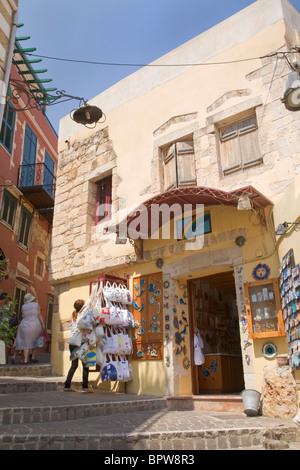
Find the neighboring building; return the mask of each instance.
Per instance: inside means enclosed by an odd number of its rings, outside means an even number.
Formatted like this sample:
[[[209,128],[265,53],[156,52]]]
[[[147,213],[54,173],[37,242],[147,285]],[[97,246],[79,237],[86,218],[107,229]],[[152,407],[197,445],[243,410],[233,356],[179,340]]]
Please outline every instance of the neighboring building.
[[[276,237],[275,228],[279,223],[299,221],[300,113],[287,111],[281,100],[290,68],[281,51],[291,51],[300,33],[300,14],[285,0],[259,0],[240,12],[154,62],[155,67],[145,67],[100,94],[90,103],[102,108],[107,120],[90,131],[66,117],[60,123],[58,172],[54,216],[51,267],[56,303],[54,308],[52,361],[57,372],[65,374],[69,366],[68,323],[75,299],[88,297],[91,282],[103,273],[127,279],[134,299],[133,311],[135,319],[143,328],[134,330],[133,380],[125,385],[129,393],[182,396],[203,393],[238,392],[245,388],[261,389],[264,366],[275,361],[272,347],[280,353],[287,353],[286,320],[282,317],[279,279],[280,265],[287,252],[293,248],[295,262],[300,263],[299,237],[291,225],[289,236]],[[181,220],[171,221],[171,237],[164,236],[162,225],[151,239],[149,225],[154,205],[166,215],[175,203],[182,207],[187,204],[204,204],[204,241],[181,239]],[[194,364],[193,350],[194,332],[196,325],[202,333],[206,363],[201,369]],[[129,215],[125,219],[127,244],[121,243],[126,209]],[[187,217],[185,227],[194,220]],[[111,234],[117,224],[118,234]],[[156,294],[148,293],[154,286]],[[105,210],[96,212],[102,204]]]
[[[18,0],[4,0],[0,2],[0,24],[1,28],[0,47],[0,123],[2,122],[3,114],[6,101],[6,96],[9,79],[13,53],[15,45],[15,41],[18,19]]]
[[[0,159],[1,163],[0,180],[0,259],[7,259],[6,274],[1,280],[1,291],[8,294],[18,301],[18,312],[20,316],[24,295],[29,292],[36,296],[48,329],[51,329],[53,297],[53,288],[49,281],[49,262],[57,161],[57,135],[43,111],[34,98],[36,92],[44,92],[43,81],[38,79],[33,67],[34,60],[30,60],[19,42],[27,38],[19,37],[15,39],[13,62],[11,68],[7,98],[3,116],[0,137]]]

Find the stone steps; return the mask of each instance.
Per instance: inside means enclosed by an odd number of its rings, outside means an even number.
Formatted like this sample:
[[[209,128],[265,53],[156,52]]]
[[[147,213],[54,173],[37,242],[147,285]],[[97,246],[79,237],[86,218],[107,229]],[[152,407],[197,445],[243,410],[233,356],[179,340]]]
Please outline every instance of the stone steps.
[[[295,449],[300,442],[299,429],[292,420],[278,420],[261,417],[249,418],[242,413],[175,409],[168,408],[166,399],[157,397],[131,395],[123,393],[104,392],[97,389],[92,393],[63,392],[64,377],[55,377],[46,373],[52,373],[52,368],[47,364],[24,366],[18,365],[12,366],[8,365],[5,372],[0,367],[0,445],[0,450],[65,450],[94,449],[110,451],[115,450],[171,451],[220,450],[228,449],[245,450],[269,449],[277,439],[277,444],[287,449]],[[288,442],[290,447],[284,446],[282,442]],[[15,375],[6,375],[7,371]]]
[[[217,395],[196,395],[190,396],[172,397],[168,397],[167,401],[169,409],[194,410],[211,411],[230,412],[243,413],[243,403],[241,394],[219,394]]]

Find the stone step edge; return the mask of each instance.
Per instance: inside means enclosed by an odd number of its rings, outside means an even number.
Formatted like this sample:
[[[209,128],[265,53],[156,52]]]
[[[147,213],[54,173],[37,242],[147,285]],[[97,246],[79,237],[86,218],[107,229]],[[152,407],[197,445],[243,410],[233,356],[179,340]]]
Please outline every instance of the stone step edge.
[[[8,377],[15,377],[22,376],[30,378],[32,376],[38,376],[42,377],[47,376],[52,376],[54,368],[52,364],[29,364],[25,366],[19,366],[17,365],[5,367],[0,367],[0,378],[2,379]]]
[[[119,450],[151,450],[155,451],[166,450],[183,451],[187,452],[190,450],[240,450],[244,449],[251,450],[261,449],[265,436],[266,430],[261,428],[245,429],[236,429],[214,430],[173,431],[124,433],[116,434],[95,434],[91,433],[83,434],[73,434],[69,433],[61,434],[34,433],[30,434],[26,434],[8,433],[0,437],[0,450]]]
[[[104,416],[138,411],[167,409],[166,401],[162,398],[156,398],[154,399],[102,402],[102,401],[90,403],[47,406],[9,407],[0,407],[0,425],[10,425],[65,421],[73,420],[98,416]]]

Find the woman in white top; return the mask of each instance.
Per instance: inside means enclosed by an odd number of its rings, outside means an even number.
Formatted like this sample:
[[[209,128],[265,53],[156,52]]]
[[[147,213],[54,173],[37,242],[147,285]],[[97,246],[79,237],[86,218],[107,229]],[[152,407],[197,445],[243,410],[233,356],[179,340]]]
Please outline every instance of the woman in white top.
[[[78,366],[78,358],[72,360],[71,366],[68,373],[64,386],[64,391],[69,392],[73,392],[77,390],[71,387],[71,382],[74,374]],[[80,299],[74,302],[74,310],[71,317],[71,326],[70,324],[71,334],[72,334],[76,328],[76,323],[78,314],[85,303],[85,301]],[[87,392],[91,392],[88,385],[89,368],[84,366],[82,363],[82,391]],[[70,344],[69,348],[71,354],[77,347]]]
[[[21,310],[22,314],[22,320],[19,325],[15,342],[14,346],[16,351],[23,350],[23,363],[26,364],[28,363],[28,355],[30,350],[35,350],[36,346],[36,342],[41,332],[45,327],[38,303],[34,301],[35,297],[28,292],[24,297],[24,303]]]

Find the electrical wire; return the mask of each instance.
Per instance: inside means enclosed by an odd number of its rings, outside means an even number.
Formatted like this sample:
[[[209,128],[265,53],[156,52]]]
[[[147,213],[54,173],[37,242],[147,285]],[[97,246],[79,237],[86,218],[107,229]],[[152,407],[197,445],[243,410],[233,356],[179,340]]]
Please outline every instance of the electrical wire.
[[[32,56],[47,59],[61,61],[66,62],[81,63],[93,65],[113,66],[140,67],[187,67],[200,66],[223,65],[234,64],[236,63],[249,61],[262,59],[276,56],[281,55],[286,58],[285,54],[295,53],[297,51],[284,51],[274,52],[263,56],[232,60],[232,61],[209,62],[201,63],[194,63],[172,64],[162,64],[152,63],[148,64],[136,63],[119,63],[111,62],[93,61],[78,59],[72,59],[49,56],[31,53],[27,53],[28,56]]]

